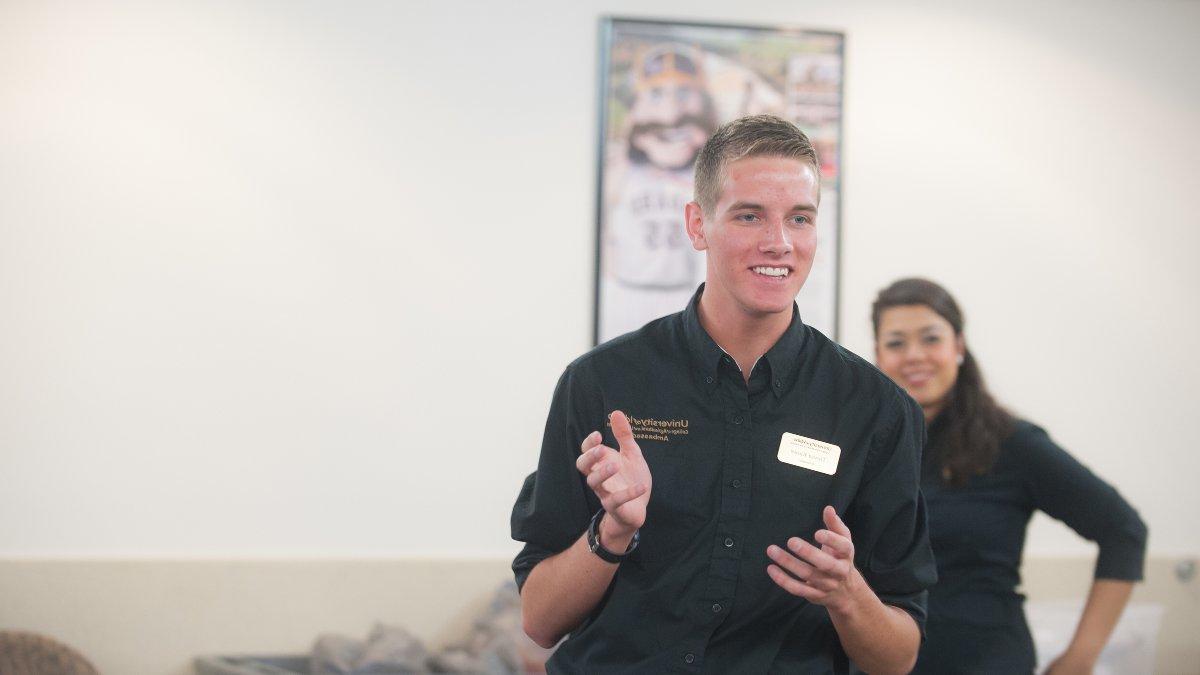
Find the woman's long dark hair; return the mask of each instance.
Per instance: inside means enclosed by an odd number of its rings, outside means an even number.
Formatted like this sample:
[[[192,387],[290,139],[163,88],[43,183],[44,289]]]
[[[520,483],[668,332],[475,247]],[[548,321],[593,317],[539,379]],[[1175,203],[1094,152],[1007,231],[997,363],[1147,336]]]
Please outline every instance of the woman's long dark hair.
[[[929,437],[925,455],[927,461],[935,461],[942,479],[953,485],[963,486],[973,475],[985,473],[993,466],[999,453],[1001,443],[1012,431],[1015,419],[994,400],[986,388],[981,370],[967,347],[956,380],[945,404],[929,428]],[[892,307],[919,305],[928,307],[948,322],[958,338],[963,334],[964,320],[961,310],[949,292],[935,282],[919,278],[907,278],[896,281],[879,293],[872,307],[872,318],[875,334],[878,341],[881,315]]]

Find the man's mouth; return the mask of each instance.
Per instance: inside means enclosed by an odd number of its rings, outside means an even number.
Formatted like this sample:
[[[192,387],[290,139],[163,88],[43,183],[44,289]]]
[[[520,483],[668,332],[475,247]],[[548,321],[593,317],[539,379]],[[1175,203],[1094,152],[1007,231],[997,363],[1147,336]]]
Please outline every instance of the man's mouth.
[[[752,268],[752,271],[760,275],[776,278],[782,278],[786,277],[790,274],[790,270],[785,267],[777,267],[757,266]]]

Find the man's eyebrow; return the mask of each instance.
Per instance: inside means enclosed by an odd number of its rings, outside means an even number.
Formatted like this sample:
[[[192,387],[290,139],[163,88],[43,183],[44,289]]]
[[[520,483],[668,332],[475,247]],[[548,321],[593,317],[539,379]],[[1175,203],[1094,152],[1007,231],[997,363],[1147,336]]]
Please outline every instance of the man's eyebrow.
[[[744,201],[737,201],[728,208],[728,211],[748,210],[757,211],[765,210],[761,204]],[[817,212],[817,207],[812,204],[796,204],[789,210],[792,212]]]
[[[729,211],[742,210],[763,210],[763,208],[760,204],[743,201],[737,201],[728,208]]]

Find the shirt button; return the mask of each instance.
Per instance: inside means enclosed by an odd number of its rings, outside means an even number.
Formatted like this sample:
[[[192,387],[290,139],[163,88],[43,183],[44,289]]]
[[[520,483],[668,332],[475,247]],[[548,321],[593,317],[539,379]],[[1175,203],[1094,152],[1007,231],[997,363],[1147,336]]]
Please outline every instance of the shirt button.
[[[734,479],[731,484],[733,488],[740,488],[742,484],[742,482],[738,479]]]
[[[725,547],[729,548],[733,546],[735,541],[731,538],[725,538],[724,543]]]
[[[706,376],[705,381],[708,385],[712,383],[714,378],[711,376]]]
[[[783,386],[783,381],[781,380],[776,380],[775,386],[778,388],[782,388]]]
[[[712,610],[714,613],[718,613],[722,610],[722,606],[718,603],[714,603],[712,606]]]
[[[734,418],[734,425],[738,425],[742,424],[742,417],[739,416]]]
[[[689,653],[684,656],[684,660],[686,664],[691,664],[695,661],[695,657],[693,653]]]

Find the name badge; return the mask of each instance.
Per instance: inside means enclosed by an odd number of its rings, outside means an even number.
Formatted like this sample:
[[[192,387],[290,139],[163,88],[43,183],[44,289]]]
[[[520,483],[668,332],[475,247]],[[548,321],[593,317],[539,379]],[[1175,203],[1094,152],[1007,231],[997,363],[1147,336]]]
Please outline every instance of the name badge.
[[[782,436],[778,454],[779,461],[800,467],[820,472],[829,475],[835,475],[841,451],[839,446],[819,441],[798,435],[784,432]]]

